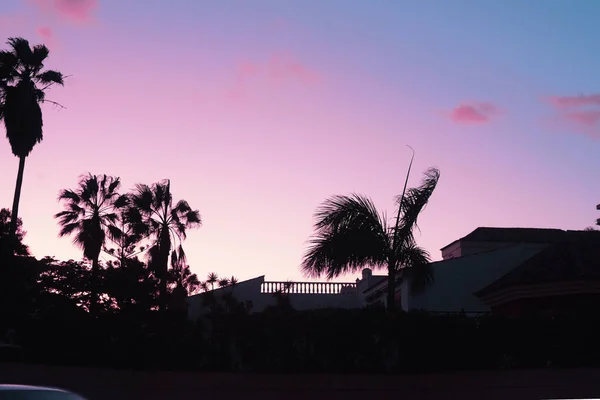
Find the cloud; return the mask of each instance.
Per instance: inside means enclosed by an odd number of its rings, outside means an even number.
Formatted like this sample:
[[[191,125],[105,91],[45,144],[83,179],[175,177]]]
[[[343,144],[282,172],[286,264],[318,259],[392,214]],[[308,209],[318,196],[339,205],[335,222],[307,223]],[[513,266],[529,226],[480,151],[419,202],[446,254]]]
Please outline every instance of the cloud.
[[[600,121],[600,110],[584,110],[582,111],[567,113],[565,115],[566,118],[575,123],[589,127],[596,127]]]
[[[554,105],[557,108],[566,108],[588,106],[600,105],[600,94],[593,94],[591,95],[565,96],[557,96],[549,98],[550,103]]]
[[[295,83],[314,84],[320,80],[319,74],[311,68],[301,63],[287,53],[279,54],[277,52],[264,61],[243,61],[239,63],[236,68],[235,79],[233,87],[227,93],[228,97],[234,100],[240,100],[247,96],[247,87],[249,83],[258,82],[264,85],[277,85],[281,86]]]
[[[55,44],[55,40],[53,31],[50,27],[46,26],[41,26],[43,27],[38,27],[36,30],[37,34],[42,38],[45,44],[49,46],[53,46]]]
[[[44,13],[54,14],[69,20],[76,22],[90,22],[93,18],[93,14],[98,6],[98,0],[28,0]]]
[[[600,94],[589,94],[587,95],[582,94],[573,96],[558,96],[550,97],[546,99],[553,107],[557,113],[559,122],[559,126],[564,125],[566,129],[572,130],[576,133],[582,133],[594,138],[600,139]]]
[[[449,116],[452,121],[463,124],[469,124],[486,123],[490,122],[491,118],[497,114],[497,107],[490,103],[486,102],[477,102],[475,103],[464,103],[455,108],[450,112]]]

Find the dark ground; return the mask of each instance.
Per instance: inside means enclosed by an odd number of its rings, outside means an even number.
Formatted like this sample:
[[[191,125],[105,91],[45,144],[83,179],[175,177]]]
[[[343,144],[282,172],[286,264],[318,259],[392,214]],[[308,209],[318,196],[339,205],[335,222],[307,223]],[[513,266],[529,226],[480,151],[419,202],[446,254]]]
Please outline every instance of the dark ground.
[[[484,400],[507,399],[513,400],[528,399],[589,398],[600,397],[600,370],[585,369],[569,370],[540,370],[473,372],[463,372],[422,375],[372,375],[265,375],[173,372],[141,372],[16,364],[0,364],[0,383],[11,383],[50,385],[74,390],[92,400],[109,399],[113,400],[130,399],[152,400],[157,399],[220,399],[303,400],[336,399],[353,400],[372,396],[378,400],[397,399],[441,399]]]

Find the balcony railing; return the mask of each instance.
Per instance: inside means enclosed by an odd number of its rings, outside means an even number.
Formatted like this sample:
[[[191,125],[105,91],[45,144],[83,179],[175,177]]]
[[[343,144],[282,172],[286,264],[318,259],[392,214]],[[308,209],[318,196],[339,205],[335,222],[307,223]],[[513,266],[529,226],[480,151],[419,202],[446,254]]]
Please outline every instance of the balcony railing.
[[[261,293],[275,293],[279,291],[292,294],[327,294],[356,295],[356,283],[326,282],[284,282],[266,281],[261,284]]]

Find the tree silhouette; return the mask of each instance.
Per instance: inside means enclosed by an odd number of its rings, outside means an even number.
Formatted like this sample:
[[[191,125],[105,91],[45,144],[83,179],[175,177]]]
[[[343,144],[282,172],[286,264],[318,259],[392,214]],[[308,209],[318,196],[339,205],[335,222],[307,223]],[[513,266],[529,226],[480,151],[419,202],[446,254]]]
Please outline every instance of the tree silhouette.
[[[214,290],[215,283],[216,284],[217,284],[219,280],[217,273],[213,272],[212,272],[208,274],[206,282],[208,284],[211,286],[210,291]]]
[[[170,280],[174,283],[174,287],[172,291],[173,302],[172,303],[176,309],[183,309],[187,310],[187,298],[188,296],[196,293],[200,288],[201,284],[196,274],[193,274],[186,262],[185,255],[179,255],[176,251],[172,251],[171,260]]]
[[[36,45],[31,48],[28,41],[22,38],[9,38],[7,43],[11,49],[0,51],[0,119],[4,120],[6,132],[13,154],[19,158],[19,166],[13,202],[10,230],[11,237],[15,234],[17,227],[19,205],[24,172],[25,160],[36,144],[43,140],[43,121],[40,103],[45,102],[46,90],[53,84],[63,85],[63,74],[53,70],[43,70],[45,61],[50,53],[45,45]]]
[[[15,232],[14,239],[17,239],[11,241],[10,245],[8,244],[10,236],[10,228],[11,214],[10,209],[4,208],[0,210],[0,249],[7,247],[12,246],[11,253],[12,254],[20,256],[29,256],[29,251],[28,246],[23,243],[23,239],[26,233],[22,227],[23,224],[21,218],[18,218],[16,226],[17,227]]]
[[[201,227],[201,222],[199,210],[193,210],[185,200],[181,200],[174,205],[170,188],[170,181],[166,180],[152,185],[138,184],[131,196],[132,205],[128,210],[128,217],[136,232],[144,237],[150,238],[152,242],[149,252],[149,266],[160,280],[160,307],[164,310],[167,304],[168,288],[168,273],[169,257],[174,244],[177,248],[177,254],[180,256],[184,254],[181,244],[186,237],[186,230]]]
[[[117,267],[127,267],[127,263],[141,253],[147,248],[139,243],[144,238],[135,229],[133,225],[129,220],[127,216],[127,210],[132,204],[130,194],[120,195],[119,201],[115,205],[115,212],[117,215],[117,220],[110,226],[111,232],[109,239],[115,247],[107,245],[103,247],[105,253],[115,258]],[[115,261],[110,263],[115,265]]]
[[[427,251],[417,246],[413,233],[419,214],[428,202],[437,184],[440,174],[438,169],[430,168],[425,173],[425,178],[420,186],[406,190],[396,199],[398,210],[395,223],[390,226],[385,214],[379,214],[371,199],[361,195],[334,196],[324,202],[316,212],[315,233],[311,239],[309,247],[304,256],[301,267],[306,276],[318,277],[324,274],[330,279],[349,272],[356,272],[367,266],[378,268],[386,268],[388,272],[388,287],[387,300],[388,308],[395,308],[395,291],[399,281],[406,278],[410,279],[412,292],[416,293],[425,290],[432,281],[433,277],[430,267],[430,257]]]
[[[100,176],[89,174],[80,178],[77,189],[73,190],[69,189],[62,190],[59,195],[59,201],[64,202],[66,209],[54,215],[59,221],[60,228],[59,236],[66,236],[74,234],[73,243],[83,250],[84,257],[92,262],[92,268],[90,288],[90,311],[95,314],[98,310],[99,268],[100,270],[99,257],[102,249],[106,242],[107,234],[111,235],[115,231],[114,224],[118,219],[118,215],[115,210],[122,206],[123,196],[119,196],[120,179],[104,175]]]

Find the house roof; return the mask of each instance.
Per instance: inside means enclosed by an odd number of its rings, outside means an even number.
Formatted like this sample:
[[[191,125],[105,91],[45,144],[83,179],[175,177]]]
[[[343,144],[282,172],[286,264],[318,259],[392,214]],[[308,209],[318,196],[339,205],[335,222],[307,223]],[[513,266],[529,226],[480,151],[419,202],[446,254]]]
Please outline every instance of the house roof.
[[[568,236],[577,235],[581,232],[590,233],[586,231],[567,231],[559,229],[549,228],[523,228],[515,227],[511,228],[493,227],[478,227],[467,235],[443,247],[442,251],[459,241],[484,242],[491,242],[528,243],[551,243],[563,240]]]
[[[588,280],[600,280],[600,234],[584,235],[575,233],[576,240],[568,240],[551,245],[489,285],[474,293],[477,297],[486,296],[497,291],[516,285],[523,285],[545,283]]]
[[[363,289],[363,293],[366,293],[371,291],[376,288],[388,279],[386,275],[374,275],[370,277],[369,281],[370,285],[364,290]]]

